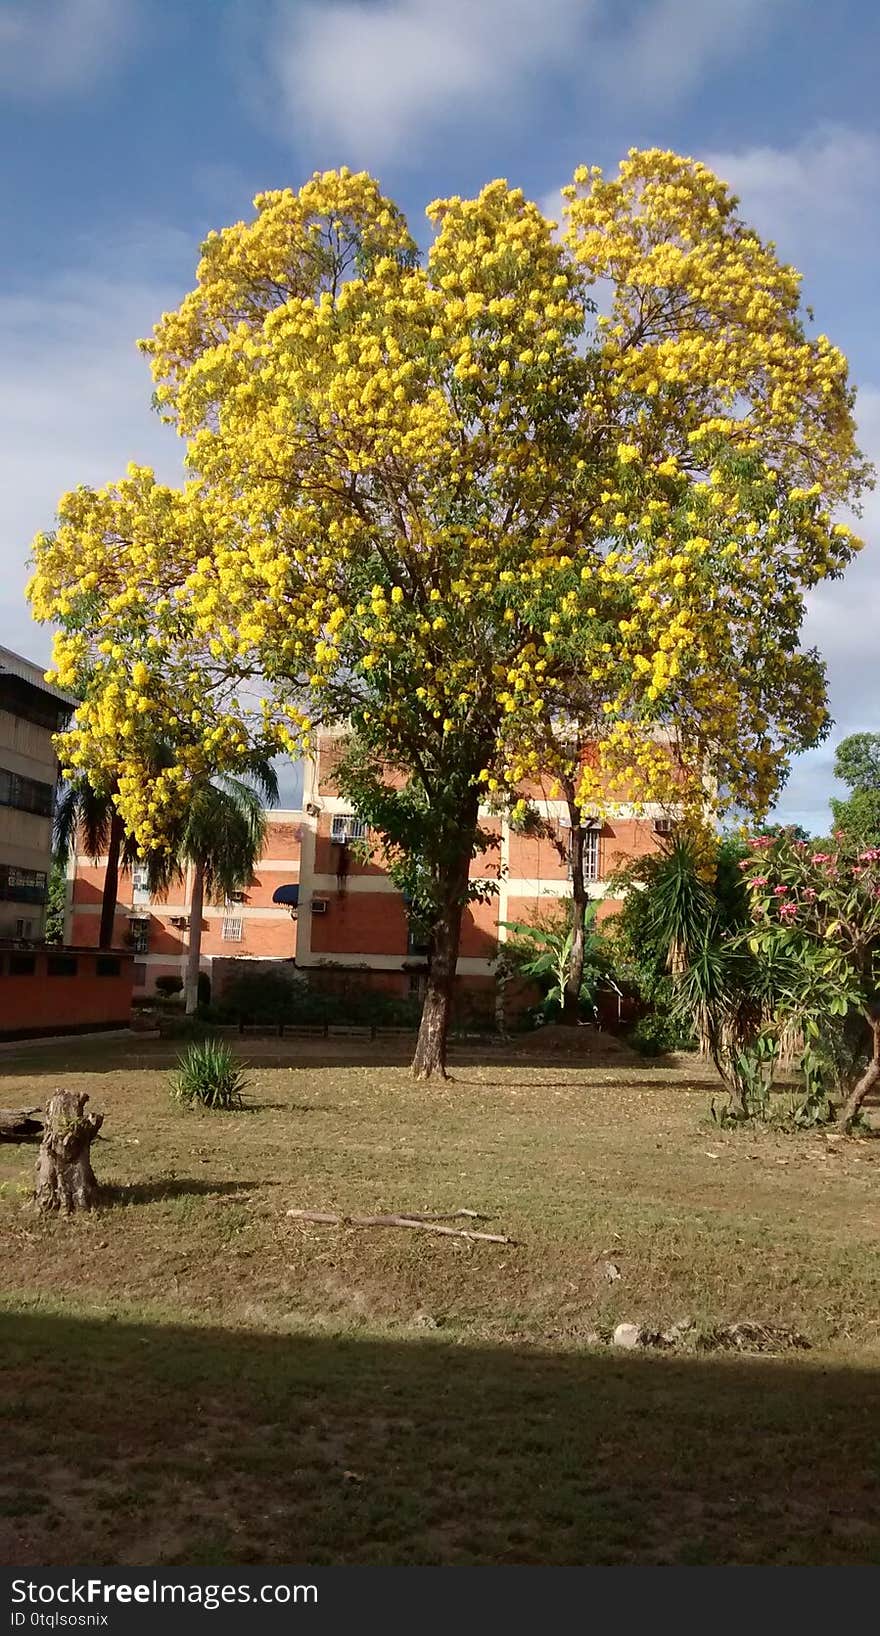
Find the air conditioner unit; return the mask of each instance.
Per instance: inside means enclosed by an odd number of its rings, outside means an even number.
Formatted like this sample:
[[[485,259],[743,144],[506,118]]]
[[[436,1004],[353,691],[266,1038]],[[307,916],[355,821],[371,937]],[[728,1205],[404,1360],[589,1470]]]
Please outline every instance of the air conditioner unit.
[[[189,917],[185,915],[174,915],[169,917],[171,925],[180,929],[184,929],[188,927],[189,923]]]
[[[327,913],[328,903],[327,899],[319,898],[313,898],[311,902],[311,911],[313,915],[322,915]]]
[[[653,826],[654,833],[660,836],[669,836],[673,834],[675,829],[675,820],[668,817],[658,817],[654,819]]]
[[[227,895],[225,899],[225,905],[241,904],[247,902],[247,893],[243,891],[236,891]]]

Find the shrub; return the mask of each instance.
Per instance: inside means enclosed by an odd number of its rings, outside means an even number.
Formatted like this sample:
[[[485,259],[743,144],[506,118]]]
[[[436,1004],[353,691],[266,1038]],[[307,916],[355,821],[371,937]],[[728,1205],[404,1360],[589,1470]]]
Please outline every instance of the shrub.
[[[347,984],[342,992],[323,990],[276,969],[262,972],[240,973],[226,988],[220,1001],[209,1009],[211,1020],[273,1025],[310,1025],[336,1024],[417,1027],[421,1014],[421,1002],[416,996],[398,996],[373,990],[366,984]]]
[[[157,977],[155,985],[157,993],[164,997],[169,998],[182,992],[183,988],[183,980],[178,976],[171,974],[164,974]]]
[[[285,973],[277,970],[243,972],[237,974],[224,990],[217,1009],[231,1020],[258,1023],[276,1023],[293,1020],[293,1009],[296,1005],[299,983]]]
[[[171,1082],[171,1094],[178,1101],[190,1107],[196,1104],[211,1110],[234,1110],[243,1107],[242,1094],[247,1087],[248,1081],[242,1065],[224,1042],[214,1039],[205,1039],[194,1043],[181,1056]]]
[[[212,1036],[212,1023],[222,1019],[206,1018],[201,1015],[186,1015],[179,1010],[174,1013],[159,1016],[159,1025],[160,1037],[164,1039],[188,1039],[199,1040]]]
[[[628,1032],[627,1041],[633,1048],[646,1056],[655,1056],[696,1049],[696,1042],[691,1026],[676,1015],[656,1011],[639,1018]]]

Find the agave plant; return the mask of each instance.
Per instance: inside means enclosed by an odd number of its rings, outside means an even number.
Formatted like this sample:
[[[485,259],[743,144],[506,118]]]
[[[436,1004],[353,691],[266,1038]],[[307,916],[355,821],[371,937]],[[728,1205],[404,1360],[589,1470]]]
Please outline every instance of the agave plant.
[[[198,1105],[211,1110],[235,1110],[243,1107],[243,1093],[248,1087],[249,1082],[243,1066],[223,1040],[206,1039],[193,1043],[180,1057],[171,1082],[171,1095],[179,1102],[190,1107]]]
[[[655,868],[649,887],[648,935],[666,949],[667,970],[673,975],[681,974],[688,966],[696,950],[705,945],[706,936],[715,916],[713,895],[700,875],[694,846],[688,838],[678,838]]]

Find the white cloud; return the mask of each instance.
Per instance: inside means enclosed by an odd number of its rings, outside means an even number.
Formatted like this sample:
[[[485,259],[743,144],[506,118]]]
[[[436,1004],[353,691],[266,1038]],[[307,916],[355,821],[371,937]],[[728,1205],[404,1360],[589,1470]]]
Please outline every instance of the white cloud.
[[[312,137],[333,145],[337,157],[355,165],[414,157],[442,128],[455,128],[463,113],[473,120],[514,115],[528,91],[529,82],[545,67],[560,67],[577,47],[581,26],[593,16],[594,0],[391,0],[367,6],[351,1],[308,0],[303,6],[284,0],[277,12],[278,22],[271,48],[271,63],[288,111]]]
[[[877,704],[880,699],[880,657],[876,637],[876,612],[880,605],[880,493],[876,489],[866,496],[862,517],[851,521],[866,543],[863,550],[849,568],[842,580],[829,582],[812,594],[805,630],[805,642],[816,645],[828,662],[832,709],[841,734],[870,727],[880,727]],[[880,389],[868,387],[858,391],[857,416],[861,446],[870,459],[880,467]]]
[[[608,97],[640,107],[670,105],[702,84],[718,66],[754,48],[757,34],[771,26],[792,0],[647,0],[624,6],[613,0],[369,0],[275,0],[275,28],[268,30],[267,66],[281,92],[285,115],[325,150],[324,157],[358,165],[417,161],[431,138],[496,121],[520,119],[545,70],[580,82],[587,97]]]
[[[876,640],[876,611],[880,606],[880,491],[868,494],[861,519],[852,519],[866,545],[840,581],[828,582],[810,596],[803,637],[804,646],[816,646],[827,664],[829,701],[833,722],[829,742],[797,759],[777,811],[780,819],[802,823],[817,833],[825,833],[830,823],[829,796],[847,794],[833,779],[834,748],[847,734],[880,729],[880,656]],[[857,414],[861,447],[880,468],[880,388],[868,387],[858,393]]]
[[[153,465],[167,480],[175,480],[180,470],[181,447],[172,430],[162,425],[150,406],[151,384],[147,362],[136,352],[135,339],[147,333],[162,311],[177,301],[194,262],[194,247],[178,235],[145,230],[112,247],[102,243],[100,264],[91,258],[32,287],[0,296],[0,443],[8,476],[0,491],[0,642],[39,656],[47,654],[49,635],[32,625],[23,596],[30,542],[37,531],[51,527],[59,494],[79,483],[98,485],[119,474],[130,459]],[[148,255],[151,273],[142,274]]]
[[[46,97],[88,89],[125,54],[135,31],[135,0],[14,0],[0,11],[0,91],[16,97]]]
[[[634,14],[631,7],[609,6],[607,15],[619,24],[615,32],[601,41],[593,63],[610,95],[636,105],[669,105],[703,83],[709,74],[722,63],[756,49],[760,32],[772,25],[789,0],[647,0]]]
[[[760,146],[701,155],[705,162],[741,196],[743,214],[761,233],[777,242],[785,255],[813,257],[831,251],[838,257],[850,251],[862,255],[867,239],[880,237],[880,223],[876,202],[878,177],[880,173],[880,136],[842,126],[820,126],[789,149]]]

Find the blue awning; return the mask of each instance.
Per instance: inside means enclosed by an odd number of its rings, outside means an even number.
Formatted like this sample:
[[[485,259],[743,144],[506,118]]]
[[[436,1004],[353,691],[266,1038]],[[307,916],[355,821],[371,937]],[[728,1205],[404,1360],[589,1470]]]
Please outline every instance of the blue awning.
[[[277,888],[273,894],[272,900],[274,904],[279,904],[294,908],[298,906],[300,889],[298,884],[287,884]]]

